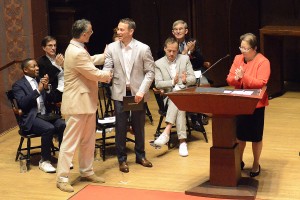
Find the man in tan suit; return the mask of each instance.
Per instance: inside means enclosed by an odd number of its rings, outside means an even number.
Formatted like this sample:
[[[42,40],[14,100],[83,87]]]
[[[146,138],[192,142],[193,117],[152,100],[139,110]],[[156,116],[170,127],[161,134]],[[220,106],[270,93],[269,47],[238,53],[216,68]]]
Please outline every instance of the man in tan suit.
[[[73,192],[74,190],[70,184],[68,179],[71,163],[76,149],[79,145],[79,169],[82,180],[94,182],[104,182],[103,178],[96,176],[93,170],[93,166],[95,142],[95,126],[98,97],[98,81],[105,82],[110,82],[112,74],[109,72],[105,72],[98,69],[94,66],[103,64],[105,59],[104,54],[99,54],[92,56],[86,51],[84,44],[88,42],[90,37],[93,33],[91,24],[88,20],[82,19],[75,22],[72,27],[72,34],[73,38],[70,43],[65,53],[64,72],[64,78],[65,84],[62,102],[61,111],[65,118],[66,122],[66,127],[59,153],[57,173],[57,187],[61,190],[67,192]]]
[[[107,46],[105,63],[104,66],[104,70],[113,70],[112,93],[112,98],[114,101],[114,105],[116,117],[116,145],[120,171],[127,173],[130,171],[127,163],[126,144],[126,137],[129,114],[129,111],[123,111],[123,96],[134,96],[135,102],[139,102],[144,98],[145,103],[149,97],[149,88],[153,81],[154,77],[154,61],[149,46],[138,41],[133,38],[133,34],[136,27],[135,23],[131,18],[120,19],[117,30],[118,40],[112,43]],[[132,128],[135,134],[135,145],[136,163],[140,164],[145,167],[152,167],[152,163],[145,158],[145,136],[144,132],[145,118],[145,109],[131,112]]]

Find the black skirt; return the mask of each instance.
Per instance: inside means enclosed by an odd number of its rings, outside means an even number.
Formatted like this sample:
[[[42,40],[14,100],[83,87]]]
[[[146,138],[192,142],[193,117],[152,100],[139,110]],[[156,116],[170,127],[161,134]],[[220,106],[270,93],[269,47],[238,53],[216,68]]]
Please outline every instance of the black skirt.
[[[245,141],[258,142],[262,141],[264,125],[264,119],[265,107],[261,107],[263,108],[257,108],[252,115],[241,115],[237,116],[237,131],[236,129],[237,138],[242,141]]]

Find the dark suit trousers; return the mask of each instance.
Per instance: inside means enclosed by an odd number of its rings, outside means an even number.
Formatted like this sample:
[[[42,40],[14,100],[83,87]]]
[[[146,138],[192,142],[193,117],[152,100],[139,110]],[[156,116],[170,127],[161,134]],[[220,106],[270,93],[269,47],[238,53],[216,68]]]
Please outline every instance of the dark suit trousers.
[[[58,137],[59,143],[60,146],[63,137],[63,133],[66,126],[65,123],[66,122],[62,119],[58,119],[52,123],[48,122],[36,117],[34,121],[31,129],[29,132],[34,134],[41,135],[41,154],[42,158],[44,161],[52,159],[51,158],[51,148],[53,136],[55,133]]]
[[[130,116],[130,112],[128,111],[123,112],[123,103],[122,101],[118,101],[114,100],[114,106],[116,118],[116,146],[118,159],[119,163],[126,161],[127,161],[126,145],[126,141],[128,122]],[[140,111],[132,111],[131,113],[131,117],[132,127],[135,137],[135,150],[136,158],[139,159],[145,158],[145,132],[144,128],[145,124],[145,109],[144,109]]]

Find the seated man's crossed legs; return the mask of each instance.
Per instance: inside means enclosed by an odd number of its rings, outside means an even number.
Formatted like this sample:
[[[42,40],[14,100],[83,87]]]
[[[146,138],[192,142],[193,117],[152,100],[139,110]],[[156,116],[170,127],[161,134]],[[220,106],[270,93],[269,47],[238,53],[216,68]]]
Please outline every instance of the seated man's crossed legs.
[[[154,142],[155,145],[160,146],[164,145],[165,144],[169,142],[171,130],[173,125],[176,125],[176,127],[178,138],[180,143],[179,148],[179,155],[185,157],[183,156],[188,156],[188,153],[186,140],[187,136],[186,129],[186,112],[184,111],[180,111],[173,102],[169,99],[169,103],[167,112],[166,117],[166,127],[163,132]]]

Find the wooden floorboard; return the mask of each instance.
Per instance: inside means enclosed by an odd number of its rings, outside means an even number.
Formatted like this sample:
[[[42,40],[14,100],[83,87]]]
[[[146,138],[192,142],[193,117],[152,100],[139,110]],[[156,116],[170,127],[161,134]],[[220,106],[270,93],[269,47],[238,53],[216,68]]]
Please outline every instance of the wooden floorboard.
[[[159,150],[155,149],[148,144],[148,141],[152,139],[159,119],[155,98],[152,96],[149,106],[154,120],[154,125],[150,125],[148,117],[146,121],[146,150],[148,159],[152,161],[154,166],[153,168],[144,168],[134,163],[135,159],[133,151],[133,145],[129,143],[127,144],[129,154],[128,158],[130,170],[129,174],[124,174],[119,171],[113,146],[108,149],[107,161],[97,160],[94,163],[94,168],[97,175],[105,177],[106,181],[104,185],[111,186],[182,192],[188,189],[196,186],[208,180],[209,176],[209,150],[212,144],[211,126],[211,122],[205,127],[208,134],[209,143],[205,142],[202,134],[198,132],[192,132],[192,136],[188,144],[189,156],[183,158],[178,155],[178,148],[168,150],[166,146]],[[300,175],[299,171],[300,161],[299,153],[300,149],[300,92],[291,92],[287,92],[282,96],[271,100],[266,112],[264,138],[264,145],[261,160],[261,174],[257,179],[259,183],[257,198],[267,200],[293,200],[300,199]],[[20,173],[19,166],[19,162],[14,161],[17,146],[19,142],[19,138],[16,128],[0,136],[0,144],[1,148],[0,159],[0,199],[29,199],[33,200],[37,199],[67,199],[75,193],[64,193],[57,189],[55,183],[56,174],[47,174],[38,169],[39,156],[35,156],[32,160],[33,164],[32,169],[26,173]],[[77,154],[74,160],[74,168],[71,172],[71,178],[75,183],[74,187],[77,192],[89,183],[83,182],[78,182],[77,178],[79,175],[78,171]],[[248,144],[245,151],[244,160],[246,166],[241,175],[247,177],[252,163],[251,145]],[[34,141],[34,143],[39,143],[39,141]]]

